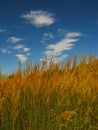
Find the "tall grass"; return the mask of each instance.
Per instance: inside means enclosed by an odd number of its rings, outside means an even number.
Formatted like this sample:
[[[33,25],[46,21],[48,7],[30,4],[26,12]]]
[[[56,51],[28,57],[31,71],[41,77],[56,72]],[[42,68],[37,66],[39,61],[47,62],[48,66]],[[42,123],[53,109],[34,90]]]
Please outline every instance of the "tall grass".
[[[90,56],[88,60],[87,60],[85,55],[82,56],[81,60],[77,65],[77,59],[75,54],[73,61],[69,59],[66,63],[58,64],[54,63],[52,58],[48,66],[46,59],[42,65],[36,64],[32,67],[27,61],[25,69],[23,70],[19,61],[19,66],[17,71],[9,75],[2,76],[2,74],[0,71],[0,130],[98,130],[98,59],[94,56]]]

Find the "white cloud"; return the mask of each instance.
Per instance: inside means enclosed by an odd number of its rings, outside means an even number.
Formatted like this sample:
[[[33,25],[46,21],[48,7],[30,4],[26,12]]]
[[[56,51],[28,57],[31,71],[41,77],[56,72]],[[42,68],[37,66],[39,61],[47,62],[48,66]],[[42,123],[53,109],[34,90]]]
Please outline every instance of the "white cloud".
[[[6,41],[8,42],[15,43],[19,42],[23,40],[22,38],[14,37],[14,36],[10,38]]]
[[[46,47],[47,51],[46,49],[45,54],[48,56],[56,56],[60,55],[63,51],[67,50],[71,50],[73,48],[74,44],[73,43],[78,41],[78,39],[74,39],[70,38],[71,39],[67,38],[62,39],[60,42],[59,42],[55,44],[51,44]]]
[[[66,34],[66,37],[71,38],[83,36],[80,32],[70,32]]]
[[[24,49],[24,46],[20,44],[13,47],[14,50]]]
[[[80,34],[82,33],[76,32],[71,33],[73,32],[69,33],[71,32],[67,33],[63,39],[55,44],[51,44],[47,46],[46,47],[46,51],[44,53],[46,57],[51,58],[53,56],[56,61],[61,60],[59,59],[63,59],[68,56],[66,55],[68,54],[63,54],[63,52],[70,50],[74,47],[75,44],[73,44],[79,40],[78,36],[79,37],[83,35]]]
[[[28,52],[30,49],[31,48],[27,48],[25,47],[23,48],[24,52]]]
[[[6,33],[8,31],[5,29],[0,29],[0,33]]]
[[[3,53],[7,53],[7,50],[6,49],[0,48],[0,51]]]
[[[26,62],[27,61],[27,57],[25,55],[21,54],[16,54],[15,56],[22,62]]]
[[[25,52],[29,52],[30,50],[31,49],[23,46],[24,45],[19,44],[13,47],[14,50],[20,50],[21,49]]]
[[[41,41],[43,43],[47,41],[48,40],[54,39],[56,37],[51,33],[44,33]]]
[[[49,13],[46,11],[40,10],[36,11],[32,11],[32,9],[30,12],[22,15],[21,17],[29,21],[29,22],[37,27],[48,26],[54,23],[55,21],[54,17],[53,19],[53,14]]]

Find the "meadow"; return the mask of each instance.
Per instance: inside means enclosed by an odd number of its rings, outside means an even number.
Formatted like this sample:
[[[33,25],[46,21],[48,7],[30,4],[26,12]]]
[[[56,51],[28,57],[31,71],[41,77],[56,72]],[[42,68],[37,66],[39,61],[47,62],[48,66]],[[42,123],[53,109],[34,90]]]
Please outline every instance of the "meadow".
[[[98,59],[96,56],[92,55],[87,59],[85,55],[82,56],[80,61],[81,62],[77,63],[77,58],[76,54],[73,59],[74,60],[69,59],[65,62],[59,64],[54,62],[53,57],[50,61],[47,66],[47,60],[44,60],[42,64],[37,63],[33,66],[28,62],[26,62],[26,67],[23,69],[19,60],[18,70],[14,72],[9,75],[9,74],[3,76],[1,71],[0,74],[0,130],[98,130]]]

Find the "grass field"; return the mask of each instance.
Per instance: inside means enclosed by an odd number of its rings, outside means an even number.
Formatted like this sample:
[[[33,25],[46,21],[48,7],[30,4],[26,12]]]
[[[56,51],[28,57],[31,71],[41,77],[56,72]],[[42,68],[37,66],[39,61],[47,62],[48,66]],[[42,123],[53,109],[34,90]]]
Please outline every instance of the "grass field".
[[[98,130],[98,60],[95,56],[91,56],[87,60],[85,55],[82,56],[81,61],[77,64],[76,54],[71,62],[70,58],[67,62],[60,64],[53,63],[53,59],[51,59],[47,67],[47,61],[43,61],[42,66],[38,63],[33,66],[31,66],[27,61],[25,69],[23,70],[19,61],[19,66],[17,71],[12,73],[13,74],[3,76],[0,72],[0,130]]]

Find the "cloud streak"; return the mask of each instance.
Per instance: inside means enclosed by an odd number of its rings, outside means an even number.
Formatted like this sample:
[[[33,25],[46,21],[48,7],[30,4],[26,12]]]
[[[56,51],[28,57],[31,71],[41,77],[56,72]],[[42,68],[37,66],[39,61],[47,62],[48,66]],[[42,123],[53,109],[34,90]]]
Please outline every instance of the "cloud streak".
[[[66,37],[71,38],[73,38],[82,36],[84,35],[79,32],[70,32],[66,34]]]
[[[13,50],[15,50],[22,53],[24,54],[16,54],[15,56],[22,62],[26,62],[29,56],[31,55],[30,51],[31,49],[24,46],[20,44],[19,44],[15,46],[14,45]]]
[[[14,50],[24,49],[24,46],[20,44],[13,47]]]
[[[0,48],[0,51],[3,53],[7,53],[7,50],[6,49]]]
[[[25,55],[21,54],[16,54],[15,56],[22,62],[26,62],[27,61],[27,57]]]
[[[24,39],[16,37],[12,36],[14,37],[9,38],[7,41],[7,42],[16,43],[21,41],[24,40]]]
[[[83,35],[79,32],[70,32],[66,34],[64,38],[60,41],[54,44],[49,44],[51,45],[46,46],[46,51],[44,53],[46,57],[51,58],[53,56],[56,60],[57,62],[58,59],[62,59],[68,56],[69,55],[63,54],[65,51],[72,50],[75,45],[74,43],[78,41],[80,36],[81,36]]]
[[[31,49],[24,46],[20,44],[19,44],[15,46],[14,45],[13,50],[21,50],[21,49],[25,52],[29,52]]]
[[[30,48],[28,48],[24,47],[23,49],[25,53],[26,52],[30,51]]]
[[[30,23],[36,26],[37,27],[49,26],[50,25],[54,23],[55,21],[54,17],[52,16],[54,15],[46,11],[40,10],[36,11],[32,11],[31,9],[31,11],[27,13],[22,15],[21,17],[25,19]]]
[[[74,44],[73,43],[78,41],[78,39],[74,39],[70,38],[71,39],[67,38],[62,39],[59,43],[58,41],[56,44],[51,44],[46,47],[47,51],[46,49],[45,54],[48,56],[57,56],[61,54],[62,54],[63,51],[67,50],[71,50],[73,48]]]

